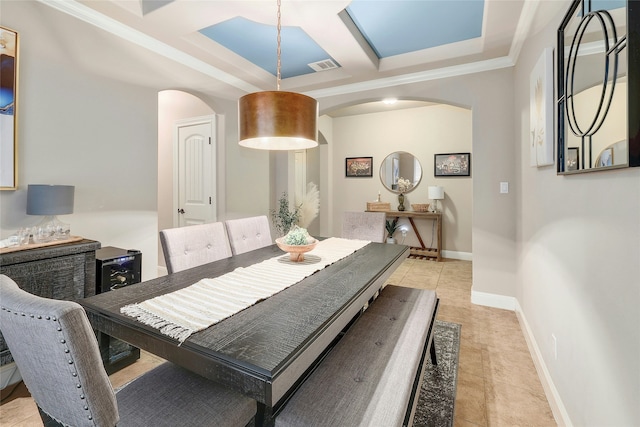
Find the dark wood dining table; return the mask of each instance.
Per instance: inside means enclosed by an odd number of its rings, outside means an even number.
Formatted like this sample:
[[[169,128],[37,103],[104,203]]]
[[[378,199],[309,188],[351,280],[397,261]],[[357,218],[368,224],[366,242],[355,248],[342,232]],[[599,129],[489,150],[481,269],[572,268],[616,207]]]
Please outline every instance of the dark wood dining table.
[[[191,336],[182,343],[120,312],[121,307],[185,288],[204,278],[210,278],[278,256],[289,257],[274,245],[80,300],[94,328],[222,384],[258,401],[257,425],[271,424],[273,414],[321,359],[326,351],[409,254],[409,246],[378,243],[370,243],[354,253],[328,266],[290,287]],[[314,259],[311,252],[306,259]]]

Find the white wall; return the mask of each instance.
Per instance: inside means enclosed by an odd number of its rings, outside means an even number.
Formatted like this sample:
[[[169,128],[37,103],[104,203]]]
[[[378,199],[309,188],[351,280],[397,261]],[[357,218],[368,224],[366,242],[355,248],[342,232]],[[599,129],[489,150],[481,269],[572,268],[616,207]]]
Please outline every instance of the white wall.
[[[567,421],[577,426],[632,426],[640,424],[640,265],[640,168],[592,173],[569,176],[557,176],[554,167],[530,168],[527,145],[529,128],[529,74],[545,47],[555,45],[556,30],[564,13],[551,2],[542,2],[537,16],[535,30],[523,48],[515,72],[515,92],[516,124],[520,178],[518,209],[517,296],[524,318],[541,357],[540,364],[544,366],[563,407],[559,409]],[[557,338],[557,360],[554,355],[552,334]]]
[[[331,130],[333,149],[329,172],[333,178],[332,192],[334,225],[332,235],[340,236],[342,224],[342,212],[347,211],[361,211],[366,209],[366,202],[375,201],[380,191],[382,201],[391,203],[392,210],[398,207],[397,194],[391,192],[382,185],[379,174],[380,166],[386,156],[396,151],[405,151],[412,154],[419,160],[423,172],[421,181],[415,189],[405,195],[405,208],[411,210],[411,203],[429,203],[427,186],[440,185],[444,187],[446,198],[438,204],[443,212],[443,250],[470,254],[472,249],[471,234],[473,167],[471,177],[434,178],[434,153],[472,152],[472,110],[443,104],[437,104],[424,107],[333,118],[331,129],[320,128],[326,136]],[[345,157],[373,157],[373,178],[345,178]],[[432,246],[432,221],[415,220],[416,225],[425,245]],[[401,222],[409,231],[404,243],[413,246],[421,246],[408,221],[402,218]],[[397,239],[403,239],[398,232]]]
[[[76,28],[78,33],[95,31],[92,27],[35,2],[2,2],[2,23],[20,33],[20,62],[18,128],[19,133],[18,190],[0,192],[0,225],[3,236],[10,235],[18,228],[37,224],[39,218],[26,216],[26,189],[28,184],[61,184],[76,185],[74,214],[62,216],[62,220],[71,224],[72,234],[99,241],[105,246],[140,249],[143,254],[143,278],[155,277],[157,261],[156,237],[157,229],[156,205],[157,169],[157,91],[116,82],[94,70],[84,59],[88,52],[83,52],[81,43],[72,49],[60,42],[57,28]]]
[[[472,208],[463,207],[472,211],[473,291],[485,295],[515,297],[516,266],[515,261],[516,224],[515,197],[514,191],[508,194],[499,194],[500,181],[510,182],[513,189],[517,179],[515,162],[513,92],[513,69],[501,69],[493,71],[399,86],[387,89],[348,94],[319,99],[322,113],[338,107],[385,98],[391,93],[398,98],[430,101],[458,106],[472,110],[471,134],[472,138]],[[331,231],[339,230],[341,219],[334,213],[341,209],[334,201]],[[398,140],[388,141],[388,152],[394,151]],[[375,190],[372,194],[364,194],[363,201],[374,199],[378,195]],[[339,156],[331,154],[329,158],[335,162]],[[344,157],[336,167],[343,167]],[[338,174],[334,173],[330,178],[335,180]],[[338,146],[329,141],[329,147]],[[362,201],[357,208],[362,209]]]
[[[472,109],[472,160],[473,202],[472,215],[473,293],[516,299],[568,419],[575,425],[640,425],[640,363],[640,282],[640,168],[562,177],[556,176],[554,167],[530,168],[528,156],[529,74],[545,46],[554,46],[557,26],[564,11],[543,12],[565,6],[567,2],[540,2],[537,21],[514,69],[505,69],[320,99],[321,110],[383,98],[391,93],[398,98],[430,100]],[[144,274],[155,271],[157,260],[158,203],[157,92],[162,89],[120,84],[87,60],[106,36],[91,26],[65,16],[37,2],[2,2],[2,24],[21,33],[19,144],[19,191],[0,192],[0,230],[3,236],[38,221],[25,215],[27,183],[56,183],[76,185],[76,211],[62,219],[71,223],[73,233],[101,241],[105,245],[141,249]],[[225,145],[227,217],[267,213],[278,176],[289,171],[271,154],[240,148],[237,144],[237,110],[233,100],[207,104],[225,116],[222,125]],[[334,213],[339,208],[322,194],[329,216],[321,219],[321,231],[334,231],[341,223]],[[344,156],[333,153],[337,145],[328,131],[326,159],[343,173]],[[119,57],[120,52],[103,52],[126,66],[139,55]],[[322,178],[322,187],[335,188],[336,173]],[[499,182],[510,181],[511,193],[499,194]],[[553,358],[551,333],[558,338],[558,359]],[[64,39],[62,28],[73,29],[74,40]],[[365,189],[365,201],[378,195]]]
[[[168,87],[153,85],[156,79],[141,79],[146,86],[126,85],[100,68],[101,61],[119,62],[123,74],[149,75],[164,74],[156,68],[149,52],[132,46],[114,36],[35,1],[11,2],[2,1],[2,25],[17,30],[21,38],[19,96],[19,190],[0,192],[0,235],[5,238],[21,227],[33,225],[40,219],[26,216],[26,185],[30,183],[54,183],[76,185],[75,214],[60,217],[71,224],[73,234],[100,241],[102,245],[140,249],[143,254],[143,279],[156,278],[159,255],[158,233],[160,216],[163,229],[172,215],[171,200],[172,159],[170,153],[170,128],[175,117],[214,111],[218,114],[218,170],[218,220],[257,214],[269,214],[271,181],[269,154],[239,147],[237,143],[237,101],[202,97],[189,99],[190,105],[173,100],[176,111],[158,107],[158,93]],[[101,52],[100,60],[95,57],[96,50]],[[119,49],[106,49],[115,44]]]
[[[174,135],[176,122],[183,119],[205,116],[211,116],[216,115],[212,108],[196,96],[185,92],[173,90],[166,90],[158,93],[158,208],[158,231],[174,227],[174,194],[173,190],[174,170]],[[160,243],[158,241],[158,265],[166,266]]]

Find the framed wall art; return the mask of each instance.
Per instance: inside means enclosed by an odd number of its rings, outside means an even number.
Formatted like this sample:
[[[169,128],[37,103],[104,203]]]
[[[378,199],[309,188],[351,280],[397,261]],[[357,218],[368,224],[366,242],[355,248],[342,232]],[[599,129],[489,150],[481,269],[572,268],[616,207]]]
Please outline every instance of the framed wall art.
[[[345,177],[373,177],[373,172],[372,157],[353,157],[349,158],[346,158],[345,165]]]
[[[5,27],[0,27],[0,190],[15,190],[17,186],[17,170],[16,166],[17,150],[17,106],[18,50],[18,33]]]
[[[470,153],[451,153],[447,154],[435,154],[434,165],[434,176],[438,177],[457,176],[470,176],[471,163],[470,162]]]
[[[553,98],[553,48],[546,48],[543,52],[530,75],[530,165],[534,167],[546,166],[554,164],[554,138],[553,119],[554,115]]]
[[[571,147],[567,149],[566,169],[564,170],[570,171],[574,171],[578,170],[580,161],[579,156],[579,147]]]

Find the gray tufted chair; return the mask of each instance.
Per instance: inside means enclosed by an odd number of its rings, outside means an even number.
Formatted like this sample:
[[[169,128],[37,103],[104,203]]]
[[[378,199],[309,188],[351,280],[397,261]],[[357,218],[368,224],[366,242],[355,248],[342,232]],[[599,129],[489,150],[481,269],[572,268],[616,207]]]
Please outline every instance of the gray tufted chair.
[[[268,220],[266,216],[257,216],[255,217],[244,218],[225,221],[226,226],[232,251],[234,255],[241,254],[247,252],[273,244]]]
[[[169,273],[176,272],[232,256],[232,254],[228,238],[226,235],[224,223],[216,222],[162,230],[159,235],[167,268]]]
[[[256,402],[170,363],[165,363],[136,379],[115,393],[103,367],[96,339],[83,308],[75,302],[49,299],[33,295],[19,288],[13,280],[0,274],[0,328],[25,382],[39,409],[45,425],[96,426],[102,427],[121,426],[244,426],[253,421],[256,410]]]
[[[386,214],[383,212],[343,212],[342,238],[365,240],[381,243],[385,242],[385,236]]]

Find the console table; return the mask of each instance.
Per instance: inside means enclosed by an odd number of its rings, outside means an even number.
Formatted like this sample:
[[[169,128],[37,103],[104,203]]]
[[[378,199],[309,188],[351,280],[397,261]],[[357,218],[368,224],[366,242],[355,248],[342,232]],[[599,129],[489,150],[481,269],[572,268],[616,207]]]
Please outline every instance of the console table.
[[[21,250],[13,250],[7,253],[0,253],[0,273],[6,275],[16,282],[18,286],[28,292],[43,297],[62,300],[79,300],[95,294],[95,276],[96,272],[95,251],[101,247],[100,242],[84,239],[80,239],[76,241]],[[13,359],[1,334],[0,335],[0,366],[10,363]]]
[[[410,247],[410,258],[434,258],[438,261],[441,261],[442,243],[442,214],[440,213],[409,211],[384,211],[388,217],[398,218],[403,217],[408,219],[421,246],[419,247]],[[437,244],[436,248],[430,248],[426,247],[413,220],[415,219],[423,219],[435,221]]]

